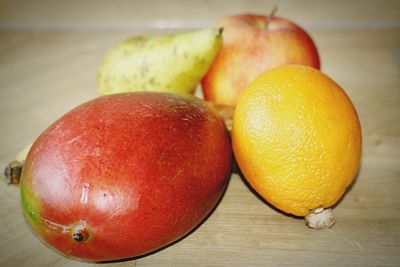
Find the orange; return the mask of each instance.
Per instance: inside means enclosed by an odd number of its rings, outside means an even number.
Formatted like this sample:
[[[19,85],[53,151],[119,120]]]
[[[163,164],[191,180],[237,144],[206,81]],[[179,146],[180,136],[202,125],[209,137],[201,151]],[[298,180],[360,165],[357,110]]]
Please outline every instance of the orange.
[[[361,130],[359,120],[353,104],[340,86],[323,73],[310,67],[295,65],[289,65],[272,69],[262,74],[247,86],[239,101],[234,114],[232,136],[234,153],[241,171],[252,187],[271,204],[285,212],[300,216],[308,216],[314,209],[330,207],[338,201],[352,182],[359,167],[361,151]]]

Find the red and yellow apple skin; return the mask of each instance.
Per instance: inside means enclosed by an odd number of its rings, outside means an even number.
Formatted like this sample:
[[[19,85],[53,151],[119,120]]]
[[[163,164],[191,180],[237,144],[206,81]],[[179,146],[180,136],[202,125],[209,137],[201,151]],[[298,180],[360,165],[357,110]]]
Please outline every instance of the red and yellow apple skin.
[[[274,17],[267,24],[268,16],[249,14],[243,14],[226,17],[217,25],[223,28],[223,44],[208,72],[202,80],[202,88],[205,99],[219,104],[231,106],[235,107],[241,93],[248,84],[260,74],[268,69],[281,65],[292,64],[298,64],[307,65],[319,69],[320,67],[320,61],[316,46],[309,35],[301,28],[292,22],[284,18]]]
[[[204,101],[190,96],[146,92],[104,96],[81,105],[63,116],[45,131],[35,142],[26,159],[20,187],[24,214],[31,227],[46,243],[69,256],[91,261],[104,261],[138,256],[155,250],[180,238],[201,222],[217,203],[225,187],[230,173],[231,155],[230,138],[223,121]]]

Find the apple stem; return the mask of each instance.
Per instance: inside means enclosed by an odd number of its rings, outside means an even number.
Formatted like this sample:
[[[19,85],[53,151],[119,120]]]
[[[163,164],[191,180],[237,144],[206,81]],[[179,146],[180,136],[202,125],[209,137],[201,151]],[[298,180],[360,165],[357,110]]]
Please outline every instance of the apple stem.
[[[265,25],[265,29],[267,29],[270,22],[274,16],[278,9],[279,8],[275,5],[274,5],[268,17],[267,18],[266,24]]]

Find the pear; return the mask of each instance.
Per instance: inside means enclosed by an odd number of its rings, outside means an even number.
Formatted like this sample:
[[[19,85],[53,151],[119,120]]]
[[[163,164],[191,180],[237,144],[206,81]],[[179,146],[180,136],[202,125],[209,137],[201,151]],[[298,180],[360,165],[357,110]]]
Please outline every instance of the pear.
[[[179,93],[194,93],[194,90],[208,70],[216,55],[222,43],[222,28],[209,28],[199,30],[160,36],[155,35],[143,36],[136,36],[123,41],[110,50],[106,55],[98,70],[97,81],[97,90],[101,95],[115,93],[135,91],[159,91]]]

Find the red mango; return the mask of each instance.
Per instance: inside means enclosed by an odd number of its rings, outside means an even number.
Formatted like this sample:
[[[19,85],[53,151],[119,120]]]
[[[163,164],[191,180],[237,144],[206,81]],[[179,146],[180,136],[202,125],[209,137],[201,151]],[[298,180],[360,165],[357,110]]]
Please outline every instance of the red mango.
[[[50,126],[34,143],[25,162],[20,185],[24,215],[34,231],[48,244],[66,255],[92,261],[104,261],[139,256],[156,250],[180,238],[196,227],[216,205],[226,185],[231,165],[231,151],[230,138],[223,121],[212,108],[203,101],[194,97],[165,93],[140,92],[104,96],[81,105],[66,114]]]

